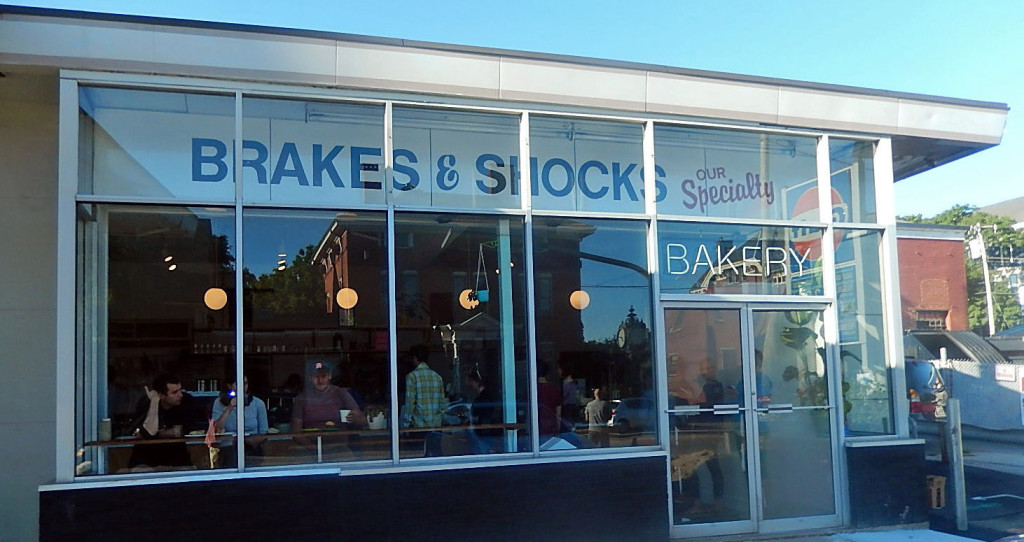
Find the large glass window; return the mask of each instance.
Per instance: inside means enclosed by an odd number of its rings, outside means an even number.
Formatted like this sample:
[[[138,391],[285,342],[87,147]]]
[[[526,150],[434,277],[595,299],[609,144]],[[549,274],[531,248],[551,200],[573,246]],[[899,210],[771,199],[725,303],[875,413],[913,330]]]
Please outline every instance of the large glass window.
[[[833,220],[837,222],[860,222],[869,223],[877,221],[873,156],[875,148],[874,142],[866,141],[855,141],[830,138],[829,143],[831,171],[831,181],[833,189]]]
[[[491,209],[500,208],[520,209],[519,180],[519,117],[513,115],[395,107],[393,114],[394,172],[393,195],[395,204],[406,206]]]
[[[753,219],[782,219],[819,222],[816,163],[816,139],[810,137],[669,126],[655,126],[655,150],[658,186],[658,212],[662,214]]]
[[[703,224],[661,221],[659,225],[659,252],[662,293],[685,294],[728,294],[823,295],[821,252],[822,228],[800,227]]]
[[[542,450],[657,444],[657,413],[654,389],[650,323],[653,308],[646,248],[647,222],[614,220],[538,217],[533,228],[535,276],[548,278],[548,286],[537,290],[536,332],[538,369],[538,422]]]
[[[336,205],[383,204],[385,200],[383,154],[383,106],[256,98],[245,98],[243,102],[243,146],[242,163],[243,193],[246,203],[299,203],[319,205]],[[216,141],[204,141],[200,146],[204,154],[220,154]],[[228,157],[234,153],[228,148]]]
[[[642,125],[632,124],[535,116],[530,119],[532,205],[536,209],[573,211],[592,211],[644,213]]]
[[[387,296],[380,293],[379,281],[387,282],[388,251],[385,213],[264,210],[255,209],[243,211],[244,252],[242,269],[245,292],[245,318],[244,351],[245,371],[252,393],[266,401],[270,434],[247,437],[247,464],[260,465],[382,459],[391,458],[390,408],[391,404]]]
[[[841,236],[836,246],[836,288],[843,398],[847,433],[855,435],[890,434],[894,433],[891,381],[885,346],[886,337],[881,272],[881,232],[868,230],[841,230]]]
[[[82,205],[78,209],[78,257],[77,281],[79,324],[79,382],[77,439],[79,452],[77,471],[79,475],[214,468],[226,465],[218,458],[220,449],[234,446],[235,437],[227,432],[207,437],[212,409],[226,387],[235,367],[235,336],[234,283],[235,263],[234,212],[230,209],[183,207],[99,205]]]
[[[83,194],[133,196],[168,199],[228,201],[234,200],[234,186],[231,175],[231,145],[234,138],[234,97],[221,95],[83,87],[80,91],[79,192]]]
[[[528,451],[530,439],[526,417],[529,410],[526,335],[526,301],[524,255],[524,220],[517,216],[476,216],[441,214],[397,213],[395,219],[395,240],[397,343],[401,353],[398,385],[401,410],[400,449],[402,458]]]

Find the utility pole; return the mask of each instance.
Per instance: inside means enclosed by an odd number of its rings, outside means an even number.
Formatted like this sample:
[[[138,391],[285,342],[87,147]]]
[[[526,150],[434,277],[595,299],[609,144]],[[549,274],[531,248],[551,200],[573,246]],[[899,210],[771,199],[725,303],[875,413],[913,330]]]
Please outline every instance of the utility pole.
[[[977,257],[975,253],[980,252],[983,268],[983,273],[985,286],[988,321],[990,337],[996,333],[993,303],[989,270],[988,266],[987,251],[981,230],[983,228],[992,228],[994,233],[997,229],[997,225],[985,226],[976,223],[971,229],[974,234],[974,238],[969,242],[972,258]]]

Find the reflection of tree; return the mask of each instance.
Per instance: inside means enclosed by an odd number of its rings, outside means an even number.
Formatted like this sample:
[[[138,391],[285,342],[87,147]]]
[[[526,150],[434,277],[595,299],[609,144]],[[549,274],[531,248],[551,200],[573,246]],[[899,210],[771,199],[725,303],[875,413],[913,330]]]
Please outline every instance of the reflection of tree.
[[[191,318],[192,309],[202,306],[203,293],[210,287],[228,285],[234,269],[234,260],[227,235],[213,235],[212,219],[198,217],[190,213],[156,213],[112,212],[110,218],[110,233],[108,239],[108,287],[109,317],[113,320],[140,318],[156,318],[164,320],[178,318]],[[171,265],[175,265],[175,272],[168,269]]]
[[[259,293],[258,300],[258,307],[277,317],[292,315],[309,315],[324,312],[323,287],[323,270],[312,260],[316,250],[312,244],[298,251],[292,262],[282,270],[276,268],[271,272],[256,276],[247,268],[243,270],[243,281],[246,291]]]

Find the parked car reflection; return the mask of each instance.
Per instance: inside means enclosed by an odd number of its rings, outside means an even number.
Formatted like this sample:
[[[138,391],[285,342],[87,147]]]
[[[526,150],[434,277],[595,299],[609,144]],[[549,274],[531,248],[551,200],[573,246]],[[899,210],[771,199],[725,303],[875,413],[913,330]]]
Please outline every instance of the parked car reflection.
[[[653,431],[656,426],[656,420],[654,402],[648,398],[637,397],[611,401],[612,405],[612,417],[608,424],[615,428],[621,433],[642,432]]]

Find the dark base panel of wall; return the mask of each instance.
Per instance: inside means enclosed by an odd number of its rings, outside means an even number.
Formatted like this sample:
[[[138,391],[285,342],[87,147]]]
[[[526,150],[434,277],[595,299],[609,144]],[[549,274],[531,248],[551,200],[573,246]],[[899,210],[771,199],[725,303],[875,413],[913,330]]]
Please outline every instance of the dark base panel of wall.
[[[40,492],[40,541],[136,540],[291,541],[472,541],[668,540],[666,459],[655,457],[522,466],[489,467],[459,470],[344,477],[325,475],[182,483]]]
[[[921,523],[928,521],[927,510],[927,493],[924,464],[925,457],[923,444],[853,448],[846,448],[849,476],[851,522],[853,528],[862,528]]]

